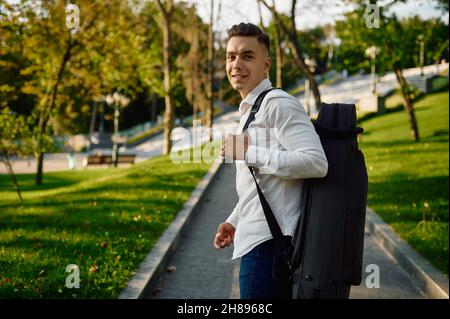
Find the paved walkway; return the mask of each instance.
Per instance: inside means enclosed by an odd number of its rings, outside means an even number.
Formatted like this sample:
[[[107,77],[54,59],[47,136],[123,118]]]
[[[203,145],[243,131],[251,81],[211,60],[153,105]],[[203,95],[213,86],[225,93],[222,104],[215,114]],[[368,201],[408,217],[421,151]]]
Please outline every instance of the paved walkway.
[[[218,251],[214,249],[212,243],[218,224],[224,221],[233,208],[238,199],[235,189],[235,170],[234,165],[224,164],[215,179],[200,203],[191,221],[182,237],[182,241],[169,262],[168,267],[175,266],[176,270],[171,272],[167,271],[159,279],[158,285],[152,288],[146,298],[189,299],[206,298],[204,299],[229,298],[239,298],[238,278],[239,270],[239,261],[231,261],[232,248]],[[366,278],[371,272],[363,273],[363,281],[361,286],[353,287],[350,298],[385,298],[389,299],[406,298],[425,298],[418,290],[409,276],[383,248],[379,246],[370,234],[366,233],[363,271],[368,264],[376,264],[380,271],[380,288],[369,289],[365,285]]]
[[[320,85],[321,101],[327,103],[336,103],[334,102],[344,103],[357,104],[360,111],[364,112],[369,111],[374,111],[371,105],[367,103],[367,99],[372,97],[371,88],[372,82],[372,78],[370,74],[364,74],[362,75],[354,75],[331,84],[325,85]],[[398,87],[398,83],[394,72],[388,72],[380,77],[377,83],[377,93],[383,97],[386,93]],[[423,70],[425,77],[431,77],[449,68],[449,62],[442,64],[425,66]],[[406,69],[402,72],[409,83],[416,83],[421,82],[420,67]],[[306,98],[304,92],[296,96],[304,106],[306,103]],[[314,99],[312,93],[309,97],[311,105]],[[316,117],[315,110],[311,110],[313,116]]]
[[[159,134],[136,147],[126,149],[128,151],[136,154],[136,163],[146,160],[153,157],[161,155],[163,150],[163,134]],[[207,142],[208,136],[205,134],[200,135],[197,130],[196,135],[202,137],[197,140],[194,136],[192,127],[185,129],[180,127],[174,129],[173,136],[174,150],[190,148],[191,144],[195,146]],[[221,139],[222,134],[233,131],[237,125],[240,117],[238,109],[221,115],[214,119],[213,130],[215,138]],[[44,154],[44,172],[64,171],[70,169],[68,156],[64,153]],[[36,173],[36,164],[33,157],[29,157],[26,159],[17,159],[12,161],[13,169],[16,174],[27,173]],[[84,169],[83,164],[84,159],[87,157],[87,153],[77,153],[75,156],[75,170]],[[91,165],[87,169],[107,168],[109,165]],[[0,162],[0,174],[6,174],[7,172],[4,165]],[[119,167],[129,167],[131,164],[120,164]],[[186,135],[190,138],[185,139]]]
[[[351,76],[346,79],[333,84],[320,86],[322,101],[329,103],[339,102],[342,103],[355,103],[360,100],[371,96],[371,76],[370,75],[357,75]],[[159,134],[138,146],[128,149],[128,151],[136,153],[136,163],[147,159],[162,154],[163,144],[163,135]],[[44,172],[70,170],[67,154],[60,154],[45,154],[44,159]],[[217,132],[219,131],[224,132],[234,127],[239,119],[239,111],[228,112],[214,119],[213,129]],[[26,160],[18,159],[12,162],[15,173],[34,173],[37,169],[33,158],[30,157]],[[377,85],[379,93],[383,94],[397,87],[397,81],[393,72],[389,72],[380,78],[380,82]],[[413,68],[404,70],[404,74],[408,81],[417,81],[420,77],[420,68]],[[183,139],[184,128],[174,132],[175,136],[174,144],[181,148],[191,147],[186,143],[181,143],[178,138]],[[79,153],[75,155],[75,165],[76,169],[83,169],[83,161],[87,154],[85,153]],[[435,65],[424,66],[424,74],[429,77],[437,73],[438,69]],[[304,106],[305,104],[305,95],[302,93],[296,96]],[[446,63],[438,66],[440,71],[448,68],[450,64]],[[0,164],[0,174],[7,173],[5,166]],[[193,137],[192,127],[187,129],[190,137]],[[207,137],[205,134],[200,141],[206,141]],[[97,168],[100,166],[92,166],[88,168]],[[314,99],[311,94],[310,99]],[[199,144],[194,141],[194,145]],[[108,167],[104,165],[102,167]]]
[[[213,246],[213,240],[219,223],[223,222],[234,207],[238,199],[235,189],[235,175],[234,164],[224,164],[219,170],[207,192],[203,197],[186,231],[182,236],[181,243],[175,251],[168,265],[177,267],[175,272],[166,272],[160,279],[160,292],[156,297],[151,294],[147,298],[240,298],[236,279],[238,272],[239,261],[231,261],[232,249],[216,250]]]

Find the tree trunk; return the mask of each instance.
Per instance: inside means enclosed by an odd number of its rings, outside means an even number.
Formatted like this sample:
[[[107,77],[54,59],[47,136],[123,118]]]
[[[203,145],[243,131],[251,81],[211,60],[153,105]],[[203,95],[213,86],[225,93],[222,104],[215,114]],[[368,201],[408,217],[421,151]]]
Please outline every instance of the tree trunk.
[[[213,93],[214,68],[214,35],[213,31],[214,11],[214,0],[210,0],[210,8],[211,12],[210,17],[210,21],[208,33],[208,53],[209,69],[208,76],[209,74],[208,83],[208,102],[206,110],[206,126],[208,130],[209,134],[208,140],[211,142],[213,137],[212,135],[213,113],[214,102]]]
[[[282,60],[281,41],[280,34],[278,28],[276,28],[275,35],[276,51],[276,87],[281,88],[283,87],[282,80]]]
[[[173,4],[172,1],[169,1],[169,8],[167,9],[163,6],[159,0],[158,0],[160,11],[162,15],[163,47],[163,60],[164,68],[163,66],[164,80],[165,103],[164,122],[164,130],[163,153],[165,155],[169,154],[172,146],[170,136],[174,126],[174,107],[172,99],[170,80],[171,65],[170,61],[171,53],[171,26],[170,28]]]
[[[291,48],[293,51],[293,53],[297,66],[303,70],[310,83],[309,84],[311,90],[312,90],[314,97],[317,111],[319,111],[321,106],[321,98],[319,89],[317,83],[315,79],[315,75],[309,71],[309,67],[305,64],[304,59],[300,57],[298,48],[297,50],[296,48],[296,44],[293,42],[291,42]],[[297,42],[297,46],[298,44],[297,40],[294,41]]]
[[[296,57],[297,63],[304,72],[309,81],[310,88],[313,92],[317,111],[320,111],[321,105],[321,98],[319,88],[315,79],[314,74],[310,70],[309,66],[304,62],[302,51],[298,39],[295,18],[296,0],[292,0],[290,22],[291,20],[291,30],[289,38],[293,45],[296,54],[294,54]]]
[[[193,112],[194,116],[193,118],[194,120],[198,120],[198,114],[201,110],[201,93],[202,95],[201,86],[201,75],[199,71],[199,61],[198,56],[200,55],[199,52],[199,32],[197,27],[196,30],[194,34],[195,36],[195,46],[196,58],[193,62],[194,72],[194,83],[193,81],[194,87]]]
[[[70,39],[63,57],[59,68],[56,80],[51,91],[51,97],[50,102],[47,108],[44,104],[44,108],[41,112],[39,120],[39,134],[45,134],[45,133],[51,113],[54,108],[56,104],[56,100],[58,89],[62,79],[64,73],[65,67],[71,56],[71,52],[75,45]],[[43,166],[43,155],[41,142],[43,137],[38,137],[37,142],[37,148],[36,157],[37,167],[36,178],[35,180],[37,185],[42,184]]]
[[[13,169],[7,152],[5,151],[3,154],[3,155],[5,159],[4,164],[11,178],[15,189],[21,202],[23,201],[23,199],[21,195],[21,191],[15,175]]]
[[[420,140],[417,122],[415,115],[414,107],[412,98],[410,94],[409,84],[405,80],[402,70],[394,67],[394,71],[399,84],[401,89],[402,95],[404,99],[405,105],[405,109],[409,117],[411,133],[412,136],[417,143]]]
[[[35,181],[36,185],[41,185],[43,181],[43,163],[44,153],[40,151],[38,151],[35,155],[35,159],[37,167],[37,172],[35,177]]]
[[[321,98],[319,88],[315,79],[314,75],[304,61],[302,51],[298,41],[295,19],[295,9],[297,1],[296,0],[292,0],[291,9],[290,21],[291,21],[289,28],[285,25],[283,23],[279,17],[275,9],[275,0],[270,7],[265,0],[258,0],[271,11],[276,24],[277,28],[282,29],[284,33],[288,35],[289,43],[295,59],[297,66],[304,72],[305,76],[309,79],[310,83],[310,88],[312,89],[314,96],[317,111],[319,111],[321,106]]]
[[[275,39],[274,39],[276,55],[276,87],[281,88],[282,88],[282,62],[281,39],[281,25],[280,27],[281,22],[277,20],[277,14],[275,8],[275,4],[273,4],[270,9],[273,17],[275,20]],[[261,10],[259,10],[261,25],[263,24]],[[258,0],[258,4],[259,6],[259,2]]]
[[[317,112],[320,111],[321,107],[321,98],[319,88],[317,83],[315,79],[315,75],[311,73],[308,73],[307,76],[309,80],[310,84],[310,88],[312,91],[314,96],[316,107]]]
[[[260,22],[259,24],[260,28],[264,30],[264,26],[262,16],[261,5],[259,4],[261,4],[259,0],[257,1],[258,9],[258,10]]]
[[[276,79],[275,86],[278,88],[282,88],[283,84],[282,83],[282,62],[281,39],[281,29],[280,31],[279,26],[276,22],[275,25],[275,39],[274,39],[276,54]],[[266,28],[264,27],[261,8],[261,2],[257,1],[258,6],[259,18],[260,22],[259,23],[259,27],[265,32],[267,32]],[[275,15],[273,11],[274,11],[274,7],[271,8],[272,14],[274,17]]]

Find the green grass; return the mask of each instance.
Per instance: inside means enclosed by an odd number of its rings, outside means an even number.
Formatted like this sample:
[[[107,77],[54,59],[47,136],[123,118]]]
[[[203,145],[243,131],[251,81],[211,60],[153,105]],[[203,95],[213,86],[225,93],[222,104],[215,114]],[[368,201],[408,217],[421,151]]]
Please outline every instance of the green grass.
[[[385,108],[388,110],[394,109],[399,107],[403,107],[404,101],[404,99],[400,89],[396,88],[398,89],[393,90],[395,91],[385,99]]]
[[[0,174],[0,298],[116,298],[147,254],[176,215],[210,165],[206,164],[173,164],[168,156],[152,159],[128,168],[112,168],[48,173],[44,175],[44,185],[36,187],[33,183],[34,176],[30,174],[18,175],[25,201],[20,204],[7,176]],[[65,287],[67,273],[65,267],[70,264],[79,265],[81,282],[79,289]]]
[[[404,101],[403,97],[400,90],[397,87],[391,95],[386,98],[385,103],[385,109],[390,110],[395,109],[399,107],[403,107]],[[432,80],[431,88],[432,92],[444,91],[448,91],[448,77],[437,77]],[[415,98],[420,100],[424,95],[418,89],[414,89],[414,98]]]
[[[432,82],[432,90],[435,91],[448,90],[449,84],[449,78],[447,77],[441,77],[434,78]],[[447,71],[448,73],[448,68]]]
[[[449,141],[448,137],[449,125],[449,97],[448,92],[429,94],[418,101],[415,106],[421,140],[417,144],[413,141],[410,133],[408,117],[404,110],[374,117],[359,124],[365,129],[360,146],[365,156],[369,177],[369,186],[368,205],[376,211],[406,241],[437,268],[448,275],[448,226],[449,208],[448,203],[449,189]]]
[[[294,88],[289,91],[288,93],[292,95],[296,95],[301,93],[305,91],[305,87],[304,85],[300,85],[300,86]]]

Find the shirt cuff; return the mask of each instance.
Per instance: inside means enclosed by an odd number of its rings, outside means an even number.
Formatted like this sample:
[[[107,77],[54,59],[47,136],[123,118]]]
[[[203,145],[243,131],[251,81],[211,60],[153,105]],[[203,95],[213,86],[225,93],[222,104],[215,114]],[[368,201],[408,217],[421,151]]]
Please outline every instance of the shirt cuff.
[[[234,210],[226,220],[226,222],[230,224],[236,229],[237,227],[238,220],[238,216],[236,212]]]
[[[255,145],[249,145],[247,151],[245,155],[245,162],[247,166],[255,167],[259,168],[262,167],[267,163],[269,155],[269,150],[263,147],[259,147]]]

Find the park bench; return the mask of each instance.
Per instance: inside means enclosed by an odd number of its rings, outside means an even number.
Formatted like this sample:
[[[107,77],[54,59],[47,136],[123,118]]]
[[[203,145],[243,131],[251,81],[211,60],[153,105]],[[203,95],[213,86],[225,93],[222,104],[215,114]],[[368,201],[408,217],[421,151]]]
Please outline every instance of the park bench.
[[[85,168],[90,165],[101,165],[105,164],[109,165],[113,164],[112,156],[113,155],[109,154],[95,153],[97,154],[89,154],[84,160],[83,164]],[[135,154],[118,154],[118,164],[134,164],[135,160]]]

